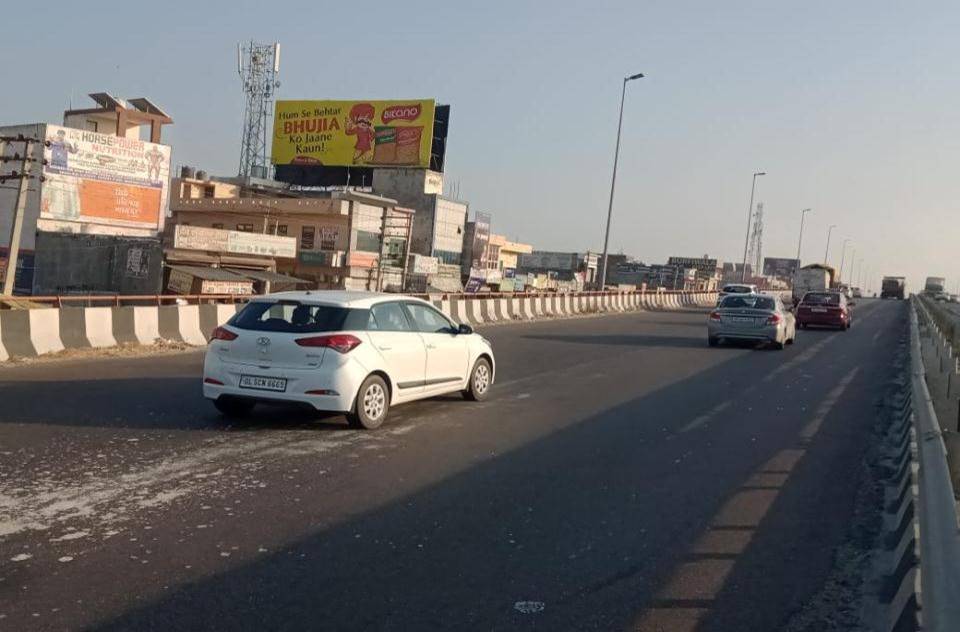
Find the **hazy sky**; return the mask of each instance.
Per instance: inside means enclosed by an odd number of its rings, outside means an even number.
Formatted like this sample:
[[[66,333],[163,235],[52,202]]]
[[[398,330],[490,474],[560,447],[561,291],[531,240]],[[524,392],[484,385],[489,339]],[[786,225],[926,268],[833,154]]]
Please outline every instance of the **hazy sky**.
[[[801,208],[810,207],[803,247],[804,262],[823,259],[828,224],[836,223],[830,260],[839,265],[841,240],[849,236],[874,275],[904,273],[915,286],[927,274],[945,275],[952,290],[959,281],[957,213],[960,180],[954,172],[960,141],[960,37],[960,3],[947,1],[686,2],[681,0],[609,2],[424,2],[409,0],[327,3],[168,0],[160,4],[84,2],[15,3],[3,11],[7,24],[2,42],[0,123],[59,122],[72,93],[74,106],[85,106],[85,93],[106,90],[122,97],[148,96],[173,115],[164,140],[173,146],[174,164],[191,164],[221,175],[236,173],[243,99],[234,61],[238,39],[282,42],[281,98],[433,98],[452,105],[447,180],[456,182],[473,209],[492,213],[494,229],[546,249],[601,249],[622,76],[642,71],[648,78],[629,84],[611,247],[656,263],[673,254],[741,260],[751,173],[768,171],[758,182],[757,200],[766,204],[765,255],[795,256]]]

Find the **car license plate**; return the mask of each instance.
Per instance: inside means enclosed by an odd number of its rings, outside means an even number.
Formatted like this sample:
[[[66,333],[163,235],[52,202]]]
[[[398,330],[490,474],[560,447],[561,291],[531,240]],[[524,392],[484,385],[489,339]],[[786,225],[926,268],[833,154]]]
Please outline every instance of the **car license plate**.
[[[287,379],[258,376],[242,375],[239,384],[240,388],[281,392],[285,391],[287,383]]]
[[[811,311],[815,313],[826,313],[828,310],[825,308],[812,308]]]
[[[754,318],[746,317],[731,317],[730,320],[731,322],[745,324],[753,324],[755,320]]]

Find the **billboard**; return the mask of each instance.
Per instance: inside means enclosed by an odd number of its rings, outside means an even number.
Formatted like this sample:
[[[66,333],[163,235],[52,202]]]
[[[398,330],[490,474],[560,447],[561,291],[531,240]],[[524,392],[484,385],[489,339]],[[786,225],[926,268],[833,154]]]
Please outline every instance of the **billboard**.
[[[41,188],[40,217],[46,219],[105,224],[155,230],[161,229],[168,190],[171,149],[164,145],[85,130],[46,125],[44,155],[47,164],[43,168],[44,181]]]
[[[763,276],[789,279],[795,276],[799,267],[799,259],[791,258],[764,257],[763,262],[763,268],[762,272]]]
[[[296,258],[296,238],[284,236],[217,229],[179,224],[175,226],[174,239],[174,248],[238,254],[247,254],[285,258]]]
[[[433,138],[435,103],[432,99],[413,100],[335,101],[326,100],[276,101],[271,159],[274,165],[290,165],[340,167],[398,167],[429,168]]]
[[[491,218],[489,214],[476,212],[474,223],[474,237],[472,247],[472,259],[469,265],[473,268],[486,269],[487,248],[489,242]]]

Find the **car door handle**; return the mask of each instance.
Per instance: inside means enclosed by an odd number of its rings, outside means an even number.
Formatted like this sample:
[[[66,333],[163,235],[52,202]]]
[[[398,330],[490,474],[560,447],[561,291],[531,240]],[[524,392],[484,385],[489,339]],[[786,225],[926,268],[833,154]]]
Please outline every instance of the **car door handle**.
[[[392,349],[392,347],[388,346],[378,346],[379,349],[383,351],[387,351]]]
[[[427,344],[426,347],[426,349],[436,349],[436,346],[433,344]]]

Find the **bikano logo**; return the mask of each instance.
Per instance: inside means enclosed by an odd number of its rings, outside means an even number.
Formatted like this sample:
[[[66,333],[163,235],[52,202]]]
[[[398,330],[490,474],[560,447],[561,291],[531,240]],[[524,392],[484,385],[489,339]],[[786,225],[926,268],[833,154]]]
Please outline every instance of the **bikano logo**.
[[[421,104],[407,104],[388,107],[382,111],[381,116],[382,122],[386,124],[392,121],[399,120],[414,121],[421,115]]]

